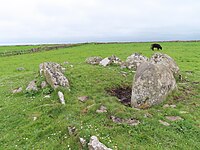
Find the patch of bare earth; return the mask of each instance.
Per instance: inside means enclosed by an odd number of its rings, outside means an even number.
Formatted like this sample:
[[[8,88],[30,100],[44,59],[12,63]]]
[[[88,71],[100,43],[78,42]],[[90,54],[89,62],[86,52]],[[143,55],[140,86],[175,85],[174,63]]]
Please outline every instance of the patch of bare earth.
[[[121,103],[125,105],[130,107],[131,105],[131,98],[132,88],[129,86],[121,86],[123,87],[118,87],[110,89],[107,90],[108,94],[113,95],[111,96],[116,96]]]

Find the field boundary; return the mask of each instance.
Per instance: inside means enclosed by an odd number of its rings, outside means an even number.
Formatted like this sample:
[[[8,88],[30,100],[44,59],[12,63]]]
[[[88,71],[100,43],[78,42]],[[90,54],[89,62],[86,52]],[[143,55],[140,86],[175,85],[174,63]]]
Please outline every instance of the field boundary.
[[[49,46],[44,46],[42,45],[36,48],[32,48],[30,49],[24,50],[10,51],[0,52],[0,57],[5,57],[9,56],[20,55],[39,52],[45,51],[56,50],[62,48],[68,48],[72,47],[81,46],[89,43],[79,43],[77,44],[64,44]]]

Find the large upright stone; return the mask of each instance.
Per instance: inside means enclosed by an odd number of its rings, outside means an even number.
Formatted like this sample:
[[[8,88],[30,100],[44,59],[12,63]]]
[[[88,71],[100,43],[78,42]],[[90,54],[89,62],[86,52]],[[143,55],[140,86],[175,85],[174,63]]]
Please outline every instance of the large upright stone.
[[[132,54],[132,55],[127,57],[126,62],[126,64],[127,68],[132,69],[132,68],[136,70],[139,65],[144,62],[147,62],[148,60],[148,58],[138,53],[136,53]]]
[[[39,69],[40,67],[40,75],[44,75],[45,78],[48,84],[50,84],[51,87],[55,89],[59,87],[60,86],[69,88],[69,83],[68,79],[64,76],[62,72],[63,70],[63,69],[58,63],[50,62],[45,62],[41,64],[40,63]]]
[[[132,92],[131,103],[132,107],[143,108],[147,108],[152,106],[158,104],[163,101],[170,92],[176,88],[176,83],[175,79],[171,70],[164,65],[159,63],[160,64],[154,64],[150,62],[145,62],[138,66],[134,79],[133,87],[132,88]]]
[[[159,53],[155,53],[150,59],[150,62],[154,64],[162,64],[164,65],[172,71],[174,75],[180,74],[179,73],[179,68],[175,61],[169,56],[166,54]]]

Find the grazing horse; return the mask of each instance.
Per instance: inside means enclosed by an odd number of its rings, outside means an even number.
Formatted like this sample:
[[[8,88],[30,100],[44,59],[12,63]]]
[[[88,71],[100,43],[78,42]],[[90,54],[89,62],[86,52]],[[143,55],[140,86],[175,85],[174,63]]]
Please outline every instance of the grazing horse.
[[[154,48],[157,48],[157,50],[161,49],[162,51],[162,49],[161,45],[157,44],[152,44],[151,47],[152,50],[154,50]]]

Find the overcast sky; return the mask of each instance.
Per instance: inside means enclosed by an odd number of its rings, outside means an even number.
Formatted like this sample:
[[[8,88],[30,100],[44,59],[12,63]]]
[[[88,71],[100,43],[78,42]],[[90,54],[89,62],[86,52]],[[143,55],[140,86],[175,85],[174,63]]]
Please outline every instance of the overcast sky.
[[[41,43],[66,43],[75,42],[126,41],[149,41],[172,40],[200,40],[200,0],[0,0],[0,44]]]

